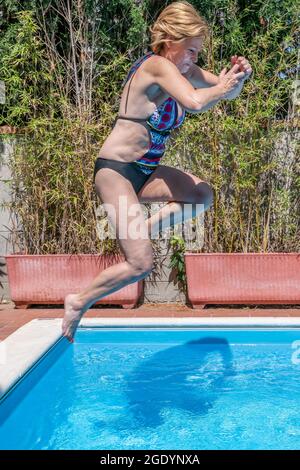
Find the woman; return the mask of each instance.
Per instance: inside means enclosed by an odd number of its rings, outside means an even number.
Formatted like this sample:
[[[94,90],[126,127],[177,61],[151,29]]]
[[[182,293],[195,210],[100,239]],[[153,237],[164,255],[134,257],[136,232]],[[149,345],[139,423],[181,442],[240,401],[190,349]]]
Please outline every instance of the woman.
[[[95,163],[94,178],[96,192],[106,209],[125,257],[125,261],[108,268],[99,274],[87,288],[79,293],[66,296],[63,334],[71,343],[82,315],[99,299],[129,284],[145,278],[152,270],[152,246],[149,236],[159,231],[160,222],[166,228],[164,221],[172,219],[172,225],[197,215],[199,204],[205,210],[211,206],[213,199],[213,190],[208,184],[192,174],[160,164],[166,141],[172,129],[182,126],[186,111],[193,113],[203,112],[223,99],[232,99],[241,89],[241,84],[253,71],[245,58],[235,56],[231,58],[232,67],[230,71],[223,69],[218,77],[196,66],[198,55],[209,32],[207,23],[188,2],[174,2],[163,10],[150,30],[152,51],[136,61],[129,72],[121,99],[119,114],[112,130],[102,147]],[[168,202],[159,212],[145,220],[140,202]],[[194,209],[188,212],[183,211],[184,203],[190,203]],[[132,230],[133,221],[141,227],[138,234]]]

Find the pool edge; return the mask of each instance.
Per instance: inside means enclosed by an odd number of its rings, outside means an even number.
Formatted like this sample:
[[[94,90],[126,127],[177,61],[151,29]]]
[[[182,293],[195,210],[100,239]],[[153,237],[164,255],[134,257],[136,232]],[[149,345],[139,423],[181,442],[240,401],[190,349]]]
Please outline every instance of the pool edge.
[[[41,358],[61,337],[61,318],[52,318],[50,319],[34,319],[18,329],[4,340],[0,342],[0,401],[16,384]],[[187,317],[183,318],[173,317],[154,317],[134,318],[130,317],[118,318],[107,317],[105,318],[82,318],[79,328],[124,327],[188,327],[211,328],[258,328],[262,327],[287,328],[300,328],[300,317],[294,317]]]

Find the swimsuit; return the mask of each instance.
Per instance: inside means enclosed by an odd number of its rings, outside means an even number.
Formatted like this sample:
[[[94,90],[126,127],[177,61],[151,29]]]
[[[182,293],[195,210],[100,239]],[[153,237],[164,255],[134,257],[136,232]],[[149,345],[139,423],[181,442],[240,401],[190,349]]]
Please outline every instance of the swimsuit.
[[[124,162],[98,157],[95,163],[94,179],[97,171],[101,168],[106,167],[112,168],[129,180],[137,193],[156,169],[165,151],[166,143],[172,130],[178,128],[183,124],[185,117],[185,111],[182,109],[182,114],[178,120],[178,106],[175,100],[170,97],[161,104],[148,119],[130,117],[126,115],[129,92],[132,80],[139,66],[146,60],[154,55],[154,52],[149,52],[133,64],[125,80],[124,85],[130,80],[127,93],[125,107],[125,115],[118,115],[115,120],[122,119],[137,122],[145,126],[149,136],[149,149],[143,156],[136,160],[131,162]]]
[[[125,162],[109,159],[98,157],[95,162],[94,171],[94,182],[97,171],[102,168],[108,168],[112,169],[116,171],[130,181],[137,195],[151,175],[154,170],[151,170],[151,174],[146,174],[141,171],[138,166],[135,162]]]

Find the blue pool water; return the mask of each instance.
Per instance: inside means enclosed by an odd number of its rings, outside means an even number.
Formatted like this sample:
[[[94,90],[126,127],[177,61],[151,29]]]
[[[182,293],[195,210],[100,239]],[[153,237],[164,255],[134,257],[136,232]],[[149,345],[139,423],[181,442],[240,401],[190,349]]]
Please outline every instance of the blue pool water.
[[[78,331],[75,344],[69,345],[65,339],[59,342],[0,404],[0,449],[8,449],[300,449],[300,355],[297,351],[300,347],[300,330],[221,330],[185,329],[115,329],[83,329]]]

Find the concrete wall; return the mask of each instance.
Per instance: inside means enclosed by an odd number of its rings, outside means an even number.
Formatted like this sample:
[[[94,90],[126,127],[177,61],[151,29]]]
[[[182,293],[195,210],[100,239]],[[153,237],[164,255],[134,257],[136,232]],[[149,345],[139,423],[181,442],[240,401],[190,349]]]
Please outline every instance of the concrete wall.
[[[4,256],[12,252],[12,246],[10,242],[10,233],[9,229],[12,229],[13,222],[12,221],[9,212],[4,204],[10,201],[9,181],[11,180],[11,175],[7,163],[10,154],[13,148],[13,139],[1,139],[0,142],[0,262],[5,262]],[[6,275],[0,279],[4,287],[0,287],[0,302],[4,303],[10,300],[10,294],[7,276]],[[6,268],[3,269],[6,273]]]
[[[179,290],[177,285],[176,274],[169,266],[172,253],[167,239],[161,239],[158,244],[155,251],[155,268],[149,276],[144,281],[144,303],[185,303],[186,299],[184,293]],[[167,235],[170,232],[166,231]]]

